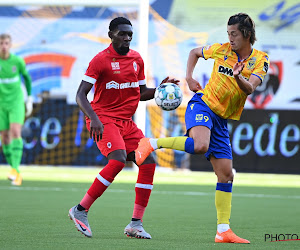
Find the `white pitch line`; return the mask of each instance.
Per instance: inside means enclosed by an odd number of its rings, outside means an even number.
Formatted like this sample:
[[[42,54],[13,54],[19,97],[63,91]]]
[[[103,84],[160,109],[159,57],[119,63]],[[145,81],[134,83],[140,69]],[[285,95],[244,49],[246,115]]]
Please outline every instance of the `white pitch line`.
[[[76,188],[67,188],[45,187],[29,187],[3,186],[5,187],[0,187],[0,190],[6,190],[27,191],[46,191],[63,192],[67,191],[76,192],[86,192],[87,190]],[[264,198],[285,199],[300,199],[300,196],[296,195],[286,195],[288,196],[280,195],[259,194],[241,193],[233,193],[233,196],[237,197],[258,198]],[[205,192],[183,191],[157,191],[153,190],[152,193],[163,195],[173,195],[194,196],[213,196],[216,194],[213,192]],[[134,190],[110,189],[109,189],[105,192],[124,193],[128,192],[130,193],[134,192]]]

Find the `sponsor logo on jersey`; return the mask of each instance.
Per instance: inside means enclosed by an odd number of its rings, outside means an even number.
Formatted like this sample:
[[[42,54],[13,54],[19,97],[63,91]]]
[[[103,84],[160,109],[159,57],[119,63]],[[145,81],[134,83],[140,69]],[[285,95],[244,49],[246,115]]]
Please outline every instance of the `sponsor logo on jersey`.
[[[202,122],[204,118],[205,123],[206,122],[210,119],[209,118],[208,116],[204,116],[203,114],[196,114],[196,120],[195,118],[196,122]]]
[[[264,64],[263,71],[267,73],[269,66],[270,65],[266,62],[264,62]]]
[[[221,65],[220,65],[218,69],[218,72],[222,74],[227,75],[232,77],[233,75],[233,70],[230,68],[225,67]]]
[[[111,62],[112,70],[119,70],[120,68],[119,62]]]
[[[114,81],[109,81],[111,82],[106,83],[106,89],[112,89],[112,88],[116,89],[120,89],[135,88],[139,87],[139,83],[137,82],[132,82],[120,83],[120,84]]]
[[[137,65],[135,61],[133,63],[133,67],[136,72],[137,70]]]
[[[3,84],[10,84],[15,83],[19,81],[20,81],[20,76],[18,75],[12,78],[4,78],[0,79],[0,83]]]
[[[196,119],[194,120],[198,121],[202,121],[203,119],[203,114],[196,114]]]

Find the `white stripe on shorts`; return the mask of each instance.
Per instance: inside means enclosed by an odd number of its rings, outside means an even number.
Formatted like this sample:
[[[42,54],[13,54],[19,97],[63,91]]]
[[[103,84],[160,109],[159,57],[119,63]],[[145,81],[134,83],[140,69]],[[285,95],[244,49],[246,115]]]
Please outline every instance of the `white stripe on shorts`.
[[[106,186],[108,186],[112,183],[110,182],[105,179],[99,174],[97,175],[97,179],[101,182]]]
[[[153,185],[149,184],[146,184],[136,183],[135,187],[146,189],[148,189],[152,190],[153,189]]]

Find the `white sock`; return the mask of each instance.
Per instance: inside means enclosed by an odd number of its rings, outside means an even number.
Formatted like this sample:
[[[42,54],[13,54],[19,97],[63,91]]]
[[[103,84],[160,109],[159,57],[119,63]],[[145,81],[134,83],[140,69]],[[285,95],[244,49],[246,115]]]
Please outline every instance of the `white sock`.
[[[157,140],[159,139],[150,138],[150,140],[149,140],[151,145],[155,151],[158,147],[157,144]]]
[[[220,233],[222,233],[228,230],[229,228],[230,230],[229,224],[218,224],[217,227],[217,231]]]

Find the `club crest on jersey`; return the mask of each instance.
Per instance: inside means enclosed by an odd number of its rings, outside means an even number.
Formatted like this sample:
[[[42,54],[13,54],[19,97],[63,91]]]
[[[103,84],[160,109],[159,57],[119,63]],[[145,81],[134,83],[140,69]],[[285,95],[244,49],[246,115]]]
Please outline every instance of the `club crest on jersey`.
[[[16,66],[12,66],[12,71],[14,74],[17,70]]]
[[[133,63],[133,67],[136,72],[137,70],[137,65],[135,61]]]
[[[119,70],[120,68],[119,62],[111,62],[112,70]]]
[[[256,60],[256,57],[252,57],[248,62],[246,68],[250,70],[252,70],[254,68]]]

